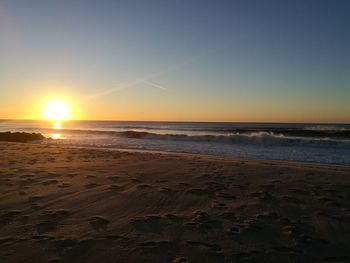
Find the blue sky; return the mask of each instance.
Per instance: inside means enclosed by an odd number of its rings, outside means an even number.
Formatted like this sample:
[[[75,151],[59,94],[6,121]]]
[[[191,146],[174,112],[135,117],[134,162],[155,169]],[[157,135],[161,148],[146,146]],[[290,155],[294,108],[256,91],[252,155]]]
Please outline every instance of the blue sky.
[[[95,119],[234,121],[320,122],[350,122],[350,1],[281,1],[164,1],[116,1],[12,0],[0,2],[0,70],[0,103],[1,107],[0,118],[23,118],[35,116],[43,100],[51,96],[61,96],[70,97],[81,111],[81,118]]]

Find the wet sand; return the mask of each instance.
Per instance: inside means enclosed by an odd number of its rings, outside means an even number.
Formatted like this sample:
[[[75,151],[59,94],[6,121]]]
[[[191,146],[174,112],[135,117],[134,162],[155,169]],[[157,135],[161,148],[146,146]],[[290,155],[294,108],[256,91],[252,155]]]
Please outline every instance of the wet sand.
[[[71,148],[2,142],[0,148],[0,262],[202,262],[350,262],[350,167],[266,161],[244,160],[192,155],[126,152]]]

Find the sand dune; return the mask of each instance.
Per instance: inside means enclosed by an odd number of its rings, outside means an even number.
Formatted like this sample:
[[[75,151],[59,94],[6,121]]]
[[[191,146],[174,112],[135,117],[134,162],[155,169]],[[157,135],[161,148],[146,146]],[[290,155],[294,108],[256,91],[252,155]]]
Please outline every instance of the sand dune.
[[[172,155],[156,153],[136,153],[68,148],[14,143],[0,143],[1,156],[0,165],[0,262],[227,262],[350,262],[350,167],[345,167],[265,161],[253,161],[190,155]]]

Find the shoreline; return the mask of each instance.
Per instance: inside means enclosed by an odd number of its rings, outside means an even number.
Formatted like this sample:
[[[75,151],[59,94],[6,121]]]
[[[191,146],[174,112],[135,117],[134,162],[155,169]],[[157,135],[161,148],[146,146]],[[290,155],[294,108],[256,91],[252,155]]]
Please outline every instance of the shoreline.
[[[205,127],[203,132],[201,127],[182,127],[174,126],[164,127],[144,127],[140,124],[132,123],[126,126],[111,123],[103,125],[94,123],[85,126],[63,127],[59,130],[53,130],[52,126],[40,129],[40,125],[32,123],[26,128],[40,132],[51,139],[47,139],[46,144],[65,144],[93,148],[99,147],[104,148],[114,147],[118,150],[151,151],[159,152],[163,151],[181,153],[194,153],[206,155],[250,159],[324,164],[346,166],[350,166],[350,148],[349,140],[343,139],[333,139],[328,137],[344,136],[349,133],[349,127],[316,127],[312,128],[302,127],[286,127],[282,126],[276,127],[245,127],[241,128],[237,125],[233,127],[224,127],[225,133],[218,132],[221,128]],[[286,136],[290,133],[312,133],[314,137]],[[168,128],[172,132],[167,132]],[[63,141],[56,140],[61,138]]]
[[[326,166],[335,167],[346,168],[350,168],[350,165],[342,164],[333,164],[312,162],[308,162],[294,161],[274,159],[262,159],[248,158],[229,156],[222,156],[206,154],[197,153],[168,151],[140,149],[124,148],[102,147],[79,146],[64,144],[52,144],[32,143],[28,143],[36,145],[41,145],[45,146],[48,145],[56,147],[68,148],[89,149],[105,151],[127,152],[158,154],[171,155],[201,157],[206,157],[221,160],[244,161],[261,162],[283,164],[308,165],[313,166],[311,165],[321,166],[328,167]]]

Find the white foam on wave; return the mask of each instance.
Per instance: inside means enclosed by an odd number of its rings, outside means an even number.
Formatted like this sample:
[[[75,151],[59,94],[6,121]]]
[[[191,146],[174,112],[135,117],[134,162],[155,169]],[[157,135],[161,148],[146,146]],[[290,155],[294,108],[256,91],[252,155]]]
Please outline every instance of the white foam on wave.
[[[246,134],[233,133],[226,135],[209,135],[191,136],[183,134],[181,135],[174,135],[168,134],[164,135],[149,133],[144,134],[142,137],[144,139],[156,139],[161,140],[184,141],[207,142],[214,142],[230,144],[244,144],[266,146],[298,146],[321,147],[343,147],[350,148],[350,140],[342,140],[326,138],[315,138],[297,137],[293,137],[285,136],[281,134],[275,134],[272,132],[255,132],[251,133],[244,133]]]
[[[314,125],[316,126],[305,127],[304,130],[315,131],[328,131],[332,132],[345,131],[349,131],[350,129],[348,129],[344,127],[335,126],[329,125]]]

